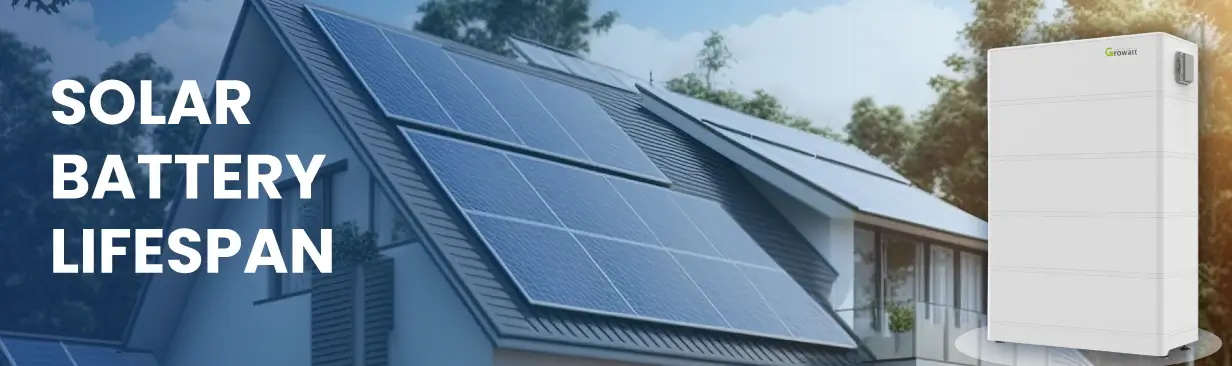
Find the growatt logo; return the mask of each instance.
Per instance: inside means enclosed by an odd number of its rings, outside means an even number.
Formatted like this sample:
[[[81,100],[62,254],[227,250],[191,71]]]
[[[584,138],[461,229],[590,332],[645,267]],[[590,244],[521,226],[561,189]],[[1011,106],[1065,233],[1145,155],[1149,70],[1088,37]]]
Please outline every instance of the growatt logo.
[[[1120,56],[1133,56],[1138,54],[1138,50],[1135,48],[1124,48],[1118,49],[1110,48],[1106,48],[1104,51],[1105,55],[1109,57]]]

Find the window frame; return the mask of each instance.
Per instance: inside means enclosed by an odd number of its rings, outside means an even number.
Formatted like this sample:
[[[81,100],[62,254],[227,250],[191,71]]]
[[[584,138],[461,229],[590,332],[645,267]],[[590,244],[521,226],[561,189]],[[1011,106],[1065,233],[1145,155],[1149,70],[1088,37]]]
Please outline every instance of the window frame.
[[[395,197],[382,192],[375,176],[370,176],[368,180],[369,184],[367,213],[369,218],[367,228],[370,231],[377,234],[378,247],[378,251],[380,251],[405,245],[409,245],[417,242],[418,235],[415,231],[410,219],[402,215],[399,211],[395,202]],[[410,229],[410,238],[394,242],[383,242],[381,237],[384,233],[379,232],[378,215],[378,203],[383,199],[386,201],[392,214],[400,216],[407,224]]]
[[[886,236],[892,236],[914,243],[917,264],[922,263],[921,267],[915,271],[917,278],[914,279],[916,285],[914,302],[929,305],[947,306],[957,311],[977,312],[981,314],[987,314],[988,293],[987,289],[988,277],[988,253],[962,245],[950,243],[876,225],[857,221],[854,227],[870,232],[873,236],[872,242],[875,255],[873,294],[875,298],[872,310],[879,314],[885,311],[888,299],[885,286],[886,264],[885,258],[887,246],[885,244]],[[932,290],[932,246],[947,248],[952,251],[951,260],[952,291],[951,298],[953,305],[943,305],[933,300]],[[982,268],[981,283],[985,285],[980,293],[981,310],[963,309],[961,285],[962,285],[962,253],[978,254]],[[852,242],[855,246],[861,244]],[[858,249],[853,247],[853,252]],[[880,319],[879,315],[874,319]]]
[[[347,170],[347,160],[344,159],[324,164],[318,169],[312,189],[316,190],[318,183],[320,192],[314,192],[314,199],[322,198],[322,224],[324,228],[330,228],[334,223],[333,211],[335,198],[333,194],[334,180]],[[282,285],[283,276],[291,273],[279,273],[272,268],[267,268],[267,297],[253,304],[260,304],[298,296],[311,293],[312,289],[311,283],[307,288],[289,292],[284,292]],[[282,212],[285,202],[282,198],[277,199],[267,198],[267,227],[273,231],[281,252],[285,250],[283,237]],[[279,193],[280,197],[284,197],[286,191],[293,189],[300,188],[299,181],[292,176],[278,180],[274,184],[276,189]]]

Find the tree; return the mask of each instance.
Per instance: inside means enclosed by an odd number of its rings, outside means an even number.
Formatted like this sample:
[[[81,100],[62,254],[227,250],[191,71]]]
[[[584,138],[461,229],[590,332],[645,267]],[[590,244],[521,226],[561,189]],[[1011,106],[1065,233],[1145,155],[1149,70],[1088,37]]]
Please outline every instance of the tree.
[[[734,57],[725,44],[723,36],[719,31],[712,31],[703,44],[703,49],[697,53],[697,70],[666,81],[666,89],[683,94],[759,118],[815,134],[838,141],[842,141],[841,135],[826,126],[816,126],[807,118],[789,113],[776,97],[761,89],[754,90],[752,97],[748,97],[734,90],[714,87],[713,80],[734,62]]]
[[[734,60],[732,54],[726,45],[724,37],[718,30],[711,30],[709,35],[703,42],[703,48],[698,55],[698,67],[702,71],[706,88],[713,89],[713,79],[717,73],[727,68]]]
[[[906,116],[901,108],[893,105],[882,107],[877,106],[872,97],[866,97],[859,100],[853,105],[851,121],[844,127],[848,137],[846,141],[893,167],[900,167],[915,142],[915,135],[914,126],[907,121]]]
[[[430,0],[420,5],[417,9],[422,18],[414,24],[414,29],[504,55],[512,55],[508,42],[510,36],[522,37],[565,50],[577,52],[589,52],[589,36],[605,33],[618,17],[618,13],[609,10],[592,21],[590,14],[591,0]]]
[[[135,163],[136,152],[149,150],[151,146],[168,146],[172,138],[158,138],[135,120],[118,126],[108,126],[89,119],[71,127],[52,121],[49,111],[61,109],[50,98],[51,81],[46,66],[52,61],[44,50],[21,42],[11,33],[0,30],[0,64],[7,65],[0,70],[0,115],[0,156],[21,157],[1,161],[0,172],[6,179],[0,180],[0,230],[5,235],[0,247],[0,297],[7,300],[0,303],[0,329],[96,338],[117,338],[123,333],[136,298],[140,280],[133,272],[131,261],[116,261],[112,274],[76,275],[50,273],[52,229],[65,229],[66,260],[80,264],[80,236],[83,228],[161,228],[164,218],[164,201],[141,199],[125,200],[113,193],[100,200],[54,200],[47,179],[52,173],[51,154],[78,154],[88,160],[87,181],[97,175],[104,155],[118,154],[124,157],[128,178],[134,182],[146,182],[145,172]],[[138,80],[154,80],[153,99],[167,106],[171,93],[166,89],[172,73],[156,64],[148,54],[138,54],[129,60],[116,63],[101,74],[99,79],[117,79],[136,86]],[[159,136],[179,136],[197,128],[195,124],[158,127]],[[119,110],[118,94],[109,92],[102,102],[107,110]],[[133,191],[139,197],[147,195],[145,184],[136,184]],[[77,78],[89,91],[95,85],[87,78]],[[185,130],[178,132],[164,131],[178,128]],[[164,192],[175,192],[165,185]]]
[[[47,14],[58,14],[61,10],[61,8],[71,4],[73,0],[51,0],[50,2],[42,0],[12,0],[11,7],[15,8],[24,1],[24,8]]]

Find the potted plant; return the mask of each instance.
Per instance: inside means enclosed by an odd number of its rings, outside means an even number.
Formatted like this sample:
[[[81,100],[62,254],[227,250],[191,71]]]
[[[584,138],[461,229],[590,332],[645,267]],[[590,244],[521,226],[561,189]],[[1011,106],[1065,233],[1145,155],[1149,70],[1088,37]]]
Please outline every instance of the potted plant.
[[[370,230],[362,230],[352,221],[347,221],[334,227],[332,231],[333,239],[332,256],[336,267],[345,268],[371,262],[381,256],[377,246],[377,235]]]
[[[889,329],[893,335],[896,352],[900,348],[903,338],[909,337],[909,333],[914,330],[915,320],[914,310],[909,304],[897,303],[892,303],[887,308],[889,319]]]

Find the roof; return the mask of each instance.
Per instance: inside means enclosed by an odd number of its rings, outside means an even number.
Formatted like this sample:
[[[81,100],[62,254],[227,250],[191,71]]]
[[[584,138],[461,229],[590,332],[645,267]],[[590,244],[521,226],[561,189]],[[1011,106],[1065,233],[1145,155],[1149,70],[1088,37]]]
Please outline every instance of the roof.
[[[987,226],[986,222],[940,199],[934,195],[912,186],[911,182],[885,163],[852,146],[811,133],[747,115],[688,96],[651,86],[645,81],[609,67],[585,60],[569,53],[521,39],[514,39],[512,47],[531,63],[595,82],[644,94],[654,101],[666,104],[671,111],[655,112],[666,114],[662,117],[670,120],[673,115],[686,117],[689,124],[702,126],[701,132],[719,137],[722,145],[739,148],[753,154],[832,198],[840,204],[854,210],[972,239],[987,241]],[[716,146],[716,150],[726,150]]]
[[[6,333],[0,333],[0,365],[7,366],[159,366],[151,353],[126,350],[111,343]]]
[[[497,347],[591,355],[601,352],[616,358],[661,363],[665,360],[755,364],[855,364],[866,355],[856,349],[563,309],[533,304],[469,224],[468,215],[429,168],[424,157],[403,137],[409,121],[387,117],[387,108],[358,77],[304,4],[286,0],[250,0],[244,9],[262,18],[316,94],[366,167],[375,174],[378,186],[395,198],[398,211],[412,220],[425,247]],[[515,60],[423,34],[396,31],[439,44],[448,51],[489,62],[522,75],[533,75],[576,88],[592,98],[653,164],[659,174],[639,174],[626,169],[603,169],[603,174],[668,187],[673,192],[716,202],[815,302],[821,304],[829,320],[841,325],[825,301],[837,273],[821,256],[752,185],[737,166],[642,107],[639,93],[520,63]],[[581,164],[577,159],[535,150],[516,150],[539,158]],[[453,137],[447,130],[416,123],[413,127]],[[495,140],[477,139],[472,143],[501,145]],[[839,325],[836,331],[853,338],[851,330]],[[389,27],[371,24],[391,32]]]
[[[909,180],[884,163],[851,146],[830,140],[824,137],[739,113],[694,98],[658,88],[642,86],[641,90],[652,99],[667,104],[671,109],[703,127],[706,133],[716,135],[726,143],[753,154],[831,197],[839,203],[857,211],[964,237],[983,241],[987,241],[987,223],[980,219],[911,184]]]

